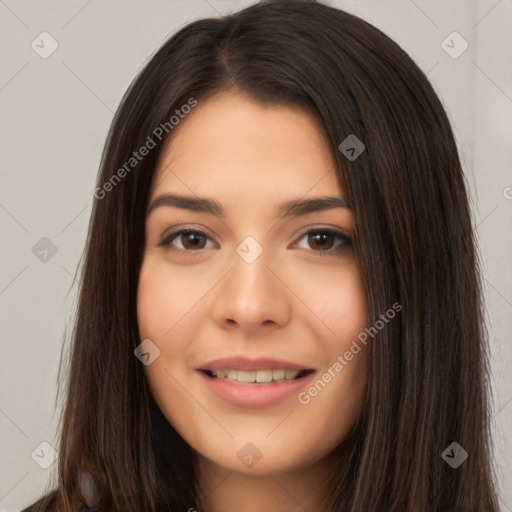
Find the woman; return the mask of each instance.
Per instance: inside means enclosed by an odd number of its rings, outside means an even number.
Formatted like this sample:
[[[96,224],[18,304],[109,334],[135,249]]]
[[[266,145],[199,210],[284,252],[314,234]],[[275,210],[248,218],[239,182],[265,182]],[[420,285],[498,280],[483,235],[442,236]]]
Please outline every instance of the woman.
[[[165,43],[133,82],[116,113],[103,153],[86,250],[60,441],[58,486],[30,509],[35,512],[55,510],[192,511],[268,510],[363,511],[498,511],[492,473],[486,392],[487,348],[483,330],[478,267],[464,178],[449,121],[427,78],[399,46],[373,26],[350,14],[312,1],[278,0],[259,3],[232,15],[190,23]]]

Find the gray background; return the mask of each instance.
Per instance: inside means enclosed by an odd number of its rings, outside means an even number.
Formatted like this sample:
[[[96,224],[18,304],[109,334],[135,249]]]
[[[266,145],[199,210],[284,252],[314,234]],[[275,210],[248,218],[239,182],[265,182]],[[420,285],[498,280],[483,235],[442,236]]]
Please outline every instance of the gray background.
[[[92,203],[95,178],[106,133],[121,96],[142,65],[170,34],[191,20],[215,15],[253,3],[222,0],[166,1],[30,1],[0,0],[1,73],[0,80],[1,121],[0,126],[1,161],[0,224],[2,231],[0,285],[2,345],[0,403],[0,511],[17,511],[40,496],[57,464],[43,470],[33,459],[52,460],[43,442],[56,446],[56,430],[61,404],[57,397],[57,374],[63,340],[68,347],[71,315],[76,303],[75,270],[83,248]],[[429,77],[444,104],[453,125],[471,192],[474,218],[482,255],[489,332],[492,350],[493,424],[502,511],[512,511],[512,380],[509,369],[512,362],[510,336],[512,305],[511,259],[512,187],[510,130],[512,118],[512,22],[512,0],[466,1],[338,1],[326,2],[356,14],[381,29],[405,49]],[[470,44],[467,50],[455,59],[446,53],[441,43],[455,30]],[[58,49],[44,60],[30,45],[45,30],[58,42]],[[43,261],[33,253],[33,247],[45,236],[57,247],[57,253]],[[454,41],[456,51],[461,41]]]

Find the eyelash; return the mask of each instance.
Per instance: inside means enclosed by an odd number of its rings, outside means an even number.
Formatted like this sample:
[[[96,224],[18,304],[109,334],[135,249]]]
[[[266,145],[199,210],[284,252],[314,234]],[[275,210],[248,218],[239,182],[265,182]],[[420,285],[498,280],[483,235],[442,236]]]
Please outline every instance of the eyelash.
[[[311,233],[319,234],[317,233],[327,234],[342,240],[342,243],[336,247],[325,250],[317,250],[311,249],[311,251],[317,253],[321,256],[326,256],[340,254],[347,249],[347,247],[351,245],[351,238],[344,233],[340,231],[328,228],[313,228],[305,233],[300,237],[299,241]],[[164,235],[158,246],[165,247],[170,246],[172,241],[182,235],[186,235],[191,233],[199,235],[211,240],[211,238],[205,233],[199,230],[191,228],[183,228],[174,230]],[[174,248],[188,256],[192,256],[205,250],[206,249],[190,250],[178,248]]]

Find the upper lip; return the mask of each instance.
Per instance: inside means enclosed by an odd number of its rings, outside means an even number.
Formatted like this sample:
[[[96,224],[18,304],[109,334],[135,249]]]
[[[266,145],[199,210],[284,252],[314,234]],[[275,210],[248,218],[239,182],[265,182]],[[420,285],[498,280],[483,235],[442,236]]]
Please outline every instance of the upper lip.
[[[210,370],[214,371],[228,369],[252,371],[271,369],[306,370],[311,369],[310,367],[304,365],[282,360],[264,357],[262,358],[249,358],[237,356],[232,357],[221,358],[213,360],[203,364],[198,370]]]

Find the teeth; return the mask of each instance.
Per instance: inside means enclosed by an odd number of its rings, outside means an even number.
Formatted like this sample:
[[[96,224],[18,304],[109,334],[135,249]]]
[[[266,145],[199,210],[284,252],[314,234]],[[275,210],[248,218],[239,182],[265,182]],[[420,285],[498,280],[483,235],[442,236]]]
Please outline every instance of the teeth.
[[[269,383],[273,381],[294,380],[302,370],[268,369],[264,370],[252,371],[226,369],[224,370],[210,371],[214,376],[220,379],[240,382],[243,383]]]
[[[268,383],[272,381],[273,377],[273,372],[270,370],[261,370],[256,372],[256,382],[263,383]]]
[[[281,380],[285,378],[286,371],[282,369],[272,370],[273,379],[276,380]]]
[[[255,381],[256,376],[256,372],[252,371],[238,371],[237,374],[237,380],[240,382],[250,383]]]

